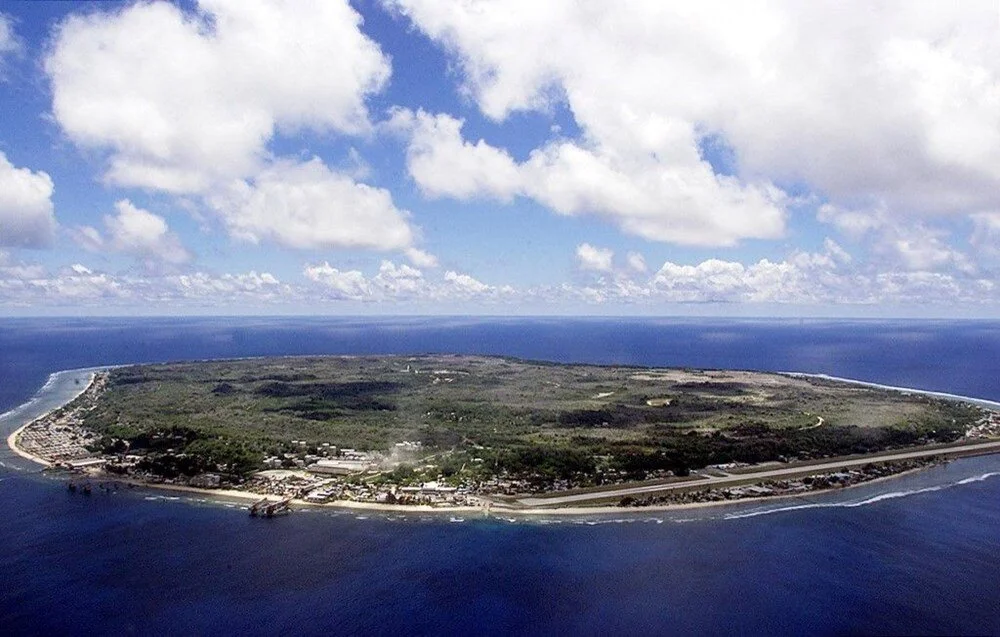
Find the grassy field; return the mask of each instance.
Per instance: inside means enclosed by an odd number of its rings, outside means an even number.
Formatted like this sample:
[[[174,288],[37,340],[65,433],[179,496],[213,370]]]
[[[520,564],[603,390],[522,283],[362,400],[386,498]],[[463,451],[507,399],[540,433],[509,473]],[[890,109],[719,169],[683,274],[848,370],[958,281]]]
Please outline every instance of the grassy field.
[[[536,472],[553,477],[610,469],[640,478],[653,471],[682,471],[720,462],[756,462],[787,457],[809,458],[955,440],[977,416],[975,409],[939,400],[828,381],[740,371],[715,371],[553,364],[490,357],[424,356],[416,357],[313,357],[254,359],[135,366],[113,370],[108,389],[85,423],[103,435],[105,451],[125,448],[192,456],[248,472],[266,456],[300,450],[291,441],[304,441],[310,450],[323,445],[382,451],[401,441],[420,441],[427,453],[447,452],[445,462],[463,466],[477,462],[485,471]]]

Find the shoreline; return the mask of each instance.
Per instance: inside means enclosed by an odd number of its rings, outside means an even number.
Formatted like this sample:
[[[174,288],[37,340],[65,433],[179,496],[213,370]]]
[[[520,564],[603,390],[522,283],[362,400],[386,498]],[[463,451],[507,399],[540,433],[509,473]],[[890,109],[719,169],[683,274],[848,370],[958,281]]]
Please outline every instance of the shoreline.
[[[1000,410],[1000,402],[981,398],[966,396],[945,392],[881,384],[874,382],[816,373],[782,371],[777,374],[794,378],[809,378],[839,382],[875,389],[885,390],[903,393],[922,395],[971,404],[975,406],[997,410]]]
[[[545,508],[518,508],[492,502],[483,506],[448,506],[388,504],[372,502],[338,501],[319,503],[293,498],[290,503],[305,508],[422,514],[479,514],[485,517],[534,516],[573,516],[604,515],[615,513],[634,515],[646,512],[664,512],[766,502],[802,497],[803,493],[789,493],[767,496],[753,496],[729,500],[654,505],[643,507],[597,506],[569,506]],[[102,472],[87,472],[85,476],[95,480],[104,479],[141,488],[200,495],[215,501],[237,500],[256,501],[279,497],[232,489],[211,489],[181,485],[145,482]],[[27,427],[73,401],[88,390],[95,382],[97,372],[127,365],[110,365],[62,370],[52,373],[46,382],[29,401],[5,413],[10,414],[30,404],[58,375],[76,372],[90,371],[88,383],[64,402],[23,424],[7,437],[7,445],[17,455],[47,468],[54,466],[51,461],[23,450],[17,445],[17,438]],[[796,372],[773,372],[792,377],[817,378],[900,392],[920,394],[960,401],[981,407],[987,405],[1000,409],[1000,402],[933,391],[883,385],[875,383],[820,374]],[[846,490],[890,480],[924,470],[936,465],[932,464],[846,486],[818,490],[809,493],[819,495]]]
[[[92,368],[81,368],[66,370],[61,370],[50,375],[45,385],[39,391],[44,390],[58,375],[76,372],[89,372],[88,382],[77,392],[61,404],[28,421],[13,431],[6,439],[8,447],[16,454],[21,457],[41,465],[45,468],[55,466],[52,462],[42,457],[26,451],[17,444],[18,438],[24,430],[36,422],[47,417],[53,412],[67,405],[90,389],[94,385],[98,372],[111,367],[94,367]],[[5,413],[4,416],[29,404],[31,401]]]
[[[35,419],[17,429],[7,437],[7,442],[8,446],[14,453],[23,458],[42,465],[45,468],[52,467],[53,463],[39,456],[26,452],[17,445],[17,437],[31,424],[35,422]]]
[[[939,465],[933,464],[845,486],[814,491],[807,494],[795,493],[741,498],[732,500],[652,505],[641,507],[600,506],[588,507],[524,508],[512,508],[494,504],[489,507],[415,505],[398,505],[367,502],[341,501],[317,503],[294,498],[289,502],[300,508],[324,510],[329,509],[341,511],[361,511],[377,513],[395,513],[452,515],[457,514],[477,515],[484,518],[559,516],[578,517],[617,514],[636,516],[646,513],[673,512],[686,510],[715,508],[745,504],[761,504],[773,501],[783,501],[810,495],[818,496],[851,490],[861,487],[885,482],[924,471]],[[107,478],[114,482],[162,491],[203,496],[209,500],[220,503],[232,500],[255,502],[267,498],[276,501],[281,498],[230,489],[209,489],[179,485],[148,483],[101,474],[93,476]]]

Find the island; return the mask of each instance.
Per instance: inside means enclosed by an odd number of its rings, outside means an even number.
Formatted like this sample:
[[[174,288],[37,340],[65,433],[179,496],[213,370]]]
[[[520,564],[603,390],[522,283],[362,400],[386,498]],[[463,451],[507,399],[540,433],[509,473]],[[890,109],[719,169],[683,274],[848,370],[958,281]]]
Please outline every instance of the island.
[[[199,489],[259,499],[250,512],[284,512],[290,503],[451,510],[574,511],[600,507],[665,507],[793,495],[814,490],[845,487],[909,471],[955,456],[1000,451],[1000,416],[990,408],[960,400],[803,374],[551,363],[484,355],[278,357],[136,365],[98,371],[78,398],[32,422],[11,437],[12,447],[39,462],[93,480],[112,480],[178,489]]]

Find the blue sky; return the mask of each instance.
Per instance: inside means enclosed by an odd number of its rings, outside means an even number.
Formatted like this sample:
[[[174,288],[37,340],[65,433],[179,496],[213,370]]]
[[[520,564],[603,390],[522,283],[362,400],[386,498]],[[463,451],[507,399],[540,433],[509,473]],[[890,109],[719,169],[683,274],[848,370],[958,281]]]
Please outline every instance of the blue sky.
[[[996,317],[1000,312],[1000,17],[994,2],[888,2],[874,13],[865,2],[629,3],[627,11],[610,3],[575,2],[382,0],[264,1],[204,0],[197,2],[0,2],[0,314],[586,314]]]

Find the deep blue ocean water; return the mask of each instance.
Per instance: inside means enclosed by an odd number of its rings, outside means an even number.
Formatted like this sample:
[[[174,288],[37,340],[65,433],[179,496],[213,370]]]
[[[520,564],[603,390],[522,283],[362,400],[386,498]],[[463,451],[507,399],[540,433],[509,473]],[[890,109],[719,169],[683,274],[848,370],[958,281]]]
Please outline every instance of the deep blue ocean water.
[[[801,499],[675,512],[516,520],[308,511],[274,521],[251,520],[240,507],[136,489],[74,497],[56,480],[36,473],[5,450],[0,451],[0,629],[2,634],[529,634],[1000,634],[1000,456],[966,459],[881,484]],[[58,370],[120,363],[283,354],[444,352],[502,354],[544,360],[813,372],[1000,400],[1000,322],[795,321],[611,319],[238,319],[0,319],[0,413],[23,404]]]

